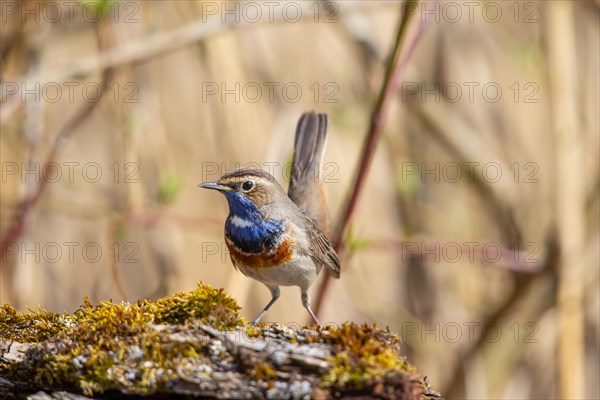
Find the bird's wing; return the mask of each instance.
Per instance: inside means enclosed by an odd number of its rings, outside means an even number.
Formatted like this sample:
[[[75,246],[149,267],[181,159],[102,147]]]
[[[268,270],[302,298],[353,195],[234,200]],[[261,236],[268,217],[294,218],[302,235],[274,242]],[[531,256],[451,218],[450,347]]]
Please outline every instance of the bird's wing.
[[[314,221],[313,221],[308,217],[306,217],[307,232],[309,240],[310,250],[310,256],[317,262],[327,267],[335,278],[339,278],[341,268],[339,260],[335,251],[332,245],[325,235],[318,229]]]

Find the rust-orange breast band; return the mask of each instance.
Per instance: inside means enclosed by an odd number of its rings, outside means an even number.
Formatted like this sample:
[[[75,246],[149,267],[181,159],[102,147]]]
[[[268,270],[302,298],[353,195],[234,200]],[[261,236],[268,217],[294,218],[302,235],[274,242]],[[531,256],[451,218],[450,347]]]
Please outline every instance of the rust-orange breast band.
[[[249,268],[266,268],[278,266],[291,260],[294,255],[296,242],[286,234],[275,250],[264,250],[259,253],[245,253],[239,250],[231,241],[226,239],[226,244],[230,253],[230,255],[234,262]]]

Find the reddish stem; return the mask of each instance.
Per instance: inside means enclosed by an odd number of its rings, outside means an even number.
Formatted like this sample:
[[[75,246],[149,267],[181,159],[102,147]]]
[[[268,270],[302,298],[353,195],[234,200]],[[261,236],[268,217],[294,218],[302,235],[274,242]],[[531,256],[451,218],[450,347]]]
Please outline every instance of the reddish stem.
[[[401,76],[421,37],[425,27],[426,22],[421,22],[418,30],[412,39],[403,55],[400,54],[401,46],[406,38],[406,32],[411,15],[410,10],[417,1],[408,1],[404,3],[403,15],[399,25],[393,50],[387,64],[385,78],[378,98],[371,116],[369,127],[362,150],[359,165],[351,192],[345,205],[336,230],[333,236],[334,247],[339,256],[343,256],[344,249],[343,236],[346,228],[353,215],[367,175],[370,168],[376,147],[379,140],[388,109],[393,97],[397,91]],[[314,307],[316,314],[320,315],[331,281],[331,275],[325,274],[321,285],[318,290]]]
[[[5,258],[5,250],[9,243],[15,242],[20,238],[23,233],[26,218],[33,208],[38,202],[47,187],[48,180],[43,176],[39,183],[35,188],[32,194],[21,201],[17,207],[17,214],[15,215],[11,224],[0,241],[0,274]],[[55,160],[61,146],[89,116],[99,102],[105,92],[112,77],[112,69],[103,70],[102,78],[102,82],[100,94],[96,100],[92,102],[88,102],[64,125],[54,141],[51,149],[44,165],[44,167]]]

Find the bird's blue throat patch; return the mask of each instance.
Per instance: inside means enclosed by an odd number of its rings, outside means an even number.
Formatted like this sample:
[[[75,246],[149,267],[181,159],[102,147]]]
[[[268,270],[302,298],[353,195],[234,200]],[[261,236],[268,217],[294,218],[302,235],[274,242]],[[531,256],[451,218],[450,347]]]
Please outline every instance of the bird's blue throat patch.
[[[285,228],[282,220],[263,220],[259,211],[255,204],[251,200],[236,192],[231,191],[224,193],[229,205],[230,212],[225,225],[225,235],[234,243],[237,248],[246,253],[261,253],[265,250],[269,250],[275,248],[282,234],[284,234]]]

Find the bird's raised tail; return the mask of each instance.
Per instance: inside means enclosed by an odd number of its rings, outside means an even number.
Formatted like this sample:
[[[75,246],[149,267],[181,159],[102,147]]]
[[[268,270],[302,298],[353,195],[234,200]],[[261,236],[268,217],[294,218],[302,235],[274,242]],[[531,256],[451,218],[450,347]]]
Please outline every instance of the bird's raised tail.
[[[327,139],[328,117],[323,113],[307,112],[301,116],[296,129],[292,170],[288,194],[290,198],[303,212],[314,220],[321,231],[327,234],[328,226],[327,206],[321,178],[322,158]]]

